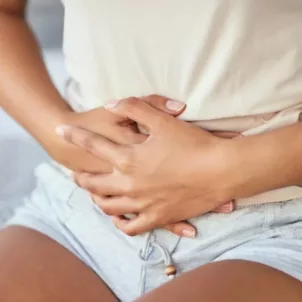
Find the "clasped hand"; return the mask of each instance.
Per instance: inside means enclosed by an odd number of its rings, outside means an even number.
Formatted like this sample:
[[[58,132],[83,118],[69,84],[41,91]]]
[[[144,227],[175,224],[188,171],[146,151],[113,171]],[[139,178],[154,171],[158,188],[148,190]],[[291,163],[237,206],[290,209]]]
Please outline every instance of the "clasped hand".
[[[115,224],[120,230],[131,236],[143,233],[157,228],[164,227],[174,231],[174,227],[179,227],[178,222],[193,218],[214,210],[218,208],[222,212],[229,212],[233,210],[233,202],[225,203],[232,198],[228,179],[230,166],[229,162],[232,151],[228,140],[203,130],[192,124],[180,120],[153,107],[149,104],[136,98],[130,98],[117,102],[109,102],[105,109],[126,122],[134,122],[148,132],[140,142],[128,144],[123,144],[110,133],[104,135],[78,127],[63,125],[59,129],[65,140],[112,164],[112,170],[108,173],[95,174],[87,173],[75,173],[75,180],[81,187],[92,193],[94,200],[106,214],[112,216]],[[183,232],[175,232],[188,237],[195,237],[194,229],[187,229],[182,225]],[[228,139],[237,135],[231,134],[224,134]],[[135,214],[131,219],[127,219],[127,214]]]

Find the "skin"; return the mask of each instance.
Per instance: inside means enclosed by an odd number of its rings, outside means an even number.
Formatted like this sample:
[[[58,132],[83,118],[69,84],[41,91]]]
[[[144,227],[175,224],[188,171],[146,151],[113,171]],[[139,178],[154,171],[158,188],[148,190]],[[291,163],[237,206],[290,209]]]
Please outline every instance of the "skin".
[[[121,145],[112,138],[104,137],[76,127],[65,128],[65,139],[95,155],[104,157],[114,165],[113,172],[103,175],[77,174],[76,179],[80,186],[100,196],[98,203],[102,209],[114,216],[121,216],[127,213],[138,213],[134,219],[128,220],[120,218],[114,220],[117,227],[122,231],[131,236],[143,233],[170,223],[197,217],[214,209],[225,200],[234,200],[259,194],[267,191],[284,187],[300,185],[302,181],[302,124],[300,123],[261,135],[233,140],[227,140],[216,136],[193,125],[171,117],[134,98],[130,98],[107,105],[107,109],[115,114],[135,121],[148,130],[150,134],[147,140],[142,143],[130,146]],[[110,198],[103,196],[116,196]]]
[[[220,302],[268,302],[272,301],[277,302],[298,302],[302,301],[302,289],[301,282],[274,269],[261,264],[238,260],[232,260],[213,263],[204,266],[182,276],[139,299],[138,302],[178,302],[189,301]]]
[[[1,261],[0,282],[1,301],[6,302],[64,302],[68,301],[79,302],[95,302],[99,301],[110,302],[118,301],[104,283],[100,280],[98,276],[76,257],[64,248],[52,240],[41,234],[34,231],[18,227],[10,227],[0,233],[0,257]]]
[[[67,123],[95,131],[106,128],[106,132],[113,134],[122,143],[136,143],[141,141],[142,136],[134,132],[130,126],[122,124],[122,119],[106,111],[102,108],[83,113],[75,113],[67,104],[53,85],[43,62],[40,50],[34,37],[24,19],[25,6],[27,1],[15,0],[0,0],[0,106],[5,110],[19,123],[40,143],[53,159],[71,170],[80,172],[103,173],[110,171],[111,167],[107,161],[89,154],[81,149],[66,143],[56,136],[54,130],[58,124]],[[169,225],[165,227],[181,236],[187,233],[192,237],[196,230],[186,223],[182,222],[175,225]],[[164,110],[167,114],[176,115],[180,114],[184,108],[176,112],[168,109],[165,105],[166,99],[156,100],[148,98],[151,104],[160,110]],[[33,116],[34,111],[40,113]]]
[[[73,112],[61,97],[52,84],[42,60],[38,46],[23,17],[26,1],[20,0],[0,0],[0,105],[16,120],[33,135],[54,159],[76,171],[86,171],[90,173],[98,173],[98,167],[102,168],[105,164],[101,159],[89,154],[81,148],[69,145],[56,135],[53,129],[60,124],[67,124],[90,128],[84,124],[85,116],[78,119],[74,118]],[[0,232],[0,257],[1,261],[0,280],[1,301],[39,302],[68,301],[102,301],[109,302],[117,300],[106,286],[89,268],[60,245],[45,236],[34,231],[19,227],[10,227]],[[157,301],[180,300],[181,293],[186,294],[184,298],[193,301],[217,301],[217,287],[221,293],[220,300],[238,302],[248,297],[253,301],[289,301],[282,298],[286,296],[292,302],[301,301],[300,292],[300,283],[284,274],[272,269],[267,274],[267,268],[261,264],[227,261],[225,265],[218,263],[202,267],[191,273],[184,276],[143,298],[147,301]],[[297,165],[297,138],[294,143],[285,138],[290,134],[291,139],[296,138],[294,129],[282,134],[267,143],[272,143],[279,139],[284,144],[291,142],[288,147],[295,147],[293,151],[288,151],[289,155],[294,156],[295,162],[291,166]],[[282,160],[280,165],[288,168],[286,175],[290,168]],[[224,270],[229,272],[227,278],[222,278]],[[269,278],[271,287],[263,288]],[[241,295],[234,296],[239,287]],[[255,293],[255,285],[262,290]],[[294,174],[298,178],[298,166]],[[279,154],[281,160],[283,154],[280,149]],[[69,160],[72,156],[76,160]],[[175,293],[180,294],[176,298]]]

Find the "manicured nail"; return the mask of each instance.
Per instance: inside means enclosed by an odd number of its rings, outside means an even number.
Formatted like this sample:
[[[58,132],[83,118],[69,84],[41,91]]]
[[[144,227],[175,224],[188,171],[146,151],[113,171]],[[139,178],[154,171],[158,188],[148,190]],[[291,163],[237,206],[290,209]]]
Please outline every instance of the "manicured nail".
[[[182,235],[185,237],[191,238],[195,238],[196,236],[196,231],[192,229],[183,229],[182,231]]]
[[[70,128],[71,130],[71,127],[67,125],[60,125],[55,128],[55,132],[58,136],[63,137],[65,136],[66,130],[67,132]]]
[[[112,109],[112,108],[116,107],[116,106],[119,102],[119,100],[114,100],[110,101],[106,104],[103,106],[108,109]]]
[[[226,204],[220,207],[219,206],[219,210],[224,212],[228,212],[228,213],[233,211],[234,210],[234,206],[233,202],[230,202]]]
[[[172,100],[169,100],[166,102],[166,106],[169,110],[174,111],[179,111],[183,109],[185,105],[184,103],[177,101]]]

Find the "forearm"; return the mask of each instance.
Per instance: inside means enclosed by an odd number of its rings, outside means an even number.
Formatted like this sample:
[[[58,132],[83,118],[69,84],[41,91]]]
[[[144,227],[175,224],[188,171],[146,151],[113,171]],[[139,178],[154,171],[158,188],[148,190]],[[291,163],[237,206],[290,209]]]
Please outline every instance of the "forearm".
[[[7,112],[40,142],[43,146],[47,148],[51,141],[57,139],[54,133],[54,128],[61,120],[61,116],[66,112],[72,111],[64,101],[54,86],[48,74],[41,55],[39,47],[31,31],[22,16],[9,12],[2,7],[0,2],[0,102],[0,106],[4,108]]]
[[[298,123],[291,126],[260,135],[248,137],[231,142],[236,145],[233,155],[234,161],[234,180],[238,184],[235,194],[235,198],[248,197],[260,193],[289,186],[302,186],[302,123]]]

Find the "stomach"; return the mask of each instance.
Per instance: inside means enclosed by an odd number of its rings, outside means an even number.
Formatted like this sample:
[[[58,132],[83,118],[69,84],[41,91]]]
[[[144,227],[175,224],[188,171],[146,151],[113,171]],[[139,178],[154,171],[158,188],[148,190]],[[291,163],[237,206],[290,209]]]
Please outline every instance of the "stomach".
[[[279,1],[277,6],[276,1],[236,0],[216,0],[210,1],[188,0],[184,6],[183,0],[145,1],[131,5],[121,0],[90,0],[85,2],[78,0],[65,0],[65,30],[64,47],[67,69],[79,88],[79,102],[83,108],[92,109],[103,105],[110,100],[157,94],[185,102],[188,108],[180,118],[192,122],[196,122],[208,129],[223,130],[239,130],[245,132],[272,121],[280,120],[278,127],[284,125],[287,115],[291,123],[295,121],[302,102],[302,8],[300,0],[289,0]]]

